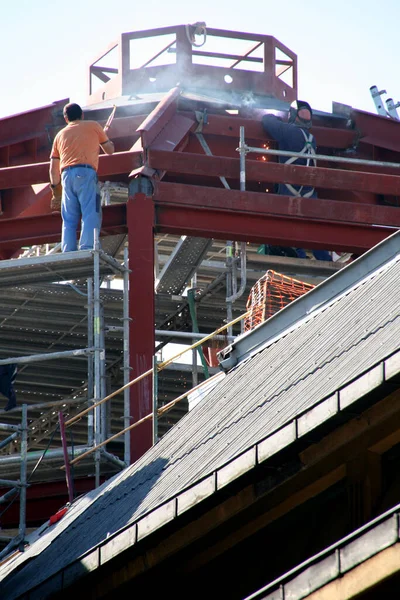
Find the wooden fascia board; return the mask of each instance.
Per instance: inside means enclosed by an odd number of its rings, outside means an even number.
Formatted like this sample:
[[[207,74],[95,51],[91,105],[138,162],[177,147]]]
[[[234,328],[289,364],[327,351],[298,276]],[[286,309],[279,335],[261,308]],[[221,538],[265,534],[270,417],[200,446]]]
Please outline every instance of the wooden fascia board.
[[[400,567],[400,544],[398,543],[383,550],[348,572],[342,575],[316,591],[303,597],[309,600],[350,600],[354,598],[359,598],[361,594],[366,592],[374,588],[375,593],[374,598],[383,598],[386,596],[380,596],[379,588],[379,584],[386,580],[390,577],[399,573]]]
[[[388,450],[391,446],[396,444],[400,429],[400,392],[396,390],[379,402],[347,423],[336,429],[328,436],[317,443],[311,445],[300,454],[301,461],[305,466],[314,464],[321,461],[335,453],[343,454],[343,460],[352,454],[355,449],[359,451],[363,449],[378,453],[382,453]]]

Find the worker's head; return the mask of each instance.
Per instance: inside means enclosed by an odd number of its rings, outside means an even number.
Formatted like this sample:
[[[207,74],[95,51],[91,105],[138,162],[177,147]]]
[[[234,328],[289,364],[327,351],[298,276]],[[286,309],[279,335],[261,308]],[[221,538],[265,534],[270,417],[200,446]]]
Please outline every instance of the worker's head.
[[[307,102],[299,100],[294,100],[290,106],[289,111],[289,115],[288,122],[298,125],[298,126],[307,128],[311,127],[312,121],[312,111],[311,107]]]
[[[74,103],[70,103],[65,105],[63,111],[64,119],[68,122],[70,122],[82,119],[83,113],[82,109],[78,104]]]

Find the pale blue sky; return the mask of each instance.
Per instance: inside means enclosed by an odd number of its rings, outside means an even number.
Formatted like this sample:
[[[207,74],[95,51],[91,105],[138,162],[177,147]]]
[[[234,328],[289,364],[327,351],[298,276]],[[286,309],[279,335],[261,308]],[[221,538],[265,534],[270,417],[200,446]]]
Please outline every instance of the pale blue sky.
[[[102,52],[120,33],[204,21],[209,27],[261,34],[272,35],[298,55],[299,65],[299,97],[307,99],[315,109],[330,111],[333,100],[364,110],[376,113],[369,89],[372,84],[389,92],[383,98],[392,97],[395,102],[400,101],[399,58],[397,44],[400,19],[400,0],[383,0],[379,3],[368,0],[321,0],[293,1],[259,0],[245,1],[202,0],[196,3],[182,0],[150,0],[141,3],[129,0],[15,0],[3,6],[0,24],[0,47],[2,84],[0,88],[0,118],[67,98],[85,105],[87,94],[87,69],[91,60]]]

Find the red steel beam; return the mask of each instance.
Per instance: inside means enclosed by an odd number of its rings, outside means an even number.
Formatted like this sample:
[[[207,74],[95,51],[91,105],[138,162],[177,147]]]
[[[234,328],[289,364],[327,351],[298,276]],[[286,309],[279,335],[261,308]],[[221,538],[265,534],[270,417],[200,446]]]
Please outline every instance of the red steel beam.
[[[383,194],[400,195],[400,167],[398,176],[384,174],[318,167],[311,167],[282,164],[270,161],[246,160],[246,179],[253,181],[261,181],[279,183],[290,183],[302,185],[311,185],[315,187],[360,191]],[[148,153],[148,166],[154,169],[183,174],[194,174],[204,176],[224,177],[228,179],[239,180],[240,174],[240,159],[179,152],[172,152],[150,149]]]
[[[400,227],[400,209],[392,207],[349,203],[334,200],[295,198],[252,192],[244,192],[199,186],[158,182],[154,196],[157,217],[154,225],[161,231],[226,239],[237,239],[260,242],[268,235],[284,245],[298,243],[303,246],[318,247],[329,245],[329,249],[358,252],[367,250],[388,235],[395,228]],[[60,239],[61,220],[59,215],[45,214],[31,217],[0,220],[0,249],[7,249],[36,244],[56,242]],[[102,235],[126,232],[126,204],[117,204],[104,207],[103,214]]]
[[[194,208],[186,209],[183,215],[181,209],[171,205],[163,206],[157,208],[157,231],[171,234],[234,240],[258,243],[263,243],[267,242],[274,245],[303,247],[315,249],[326,249],[339,252],[349,252],[357,254],[361,254],[374,246],[393,233],[394,229],[379,227],[373,229],[358,225],[315,222],[296,221],[295,219],[285,219],[273,216],[266,216],[262,219],[255,215],[243,215],[228,213],[221,211],[206,211],[202,213]]]
[[[234,140],[239,144],[240,126],[245,126],[245,137],[249,140],[259,140],[261,144],[268,139],[262,127],[260,120],[244,118],[240,116],[207,114],[207,124],[203,126],[202,133],[207,137],[208,135],[219,136],[225,139],[225,143],[230,146]],[[316,138],[318,146],[333,148],[347,148],[353,145],[358,138],[356,130],[327,127],[316,125],[311,129]],[[108,132],[111,139],[134,137],[135,139],[139,136],[142,125],[150,129],[150,122],[145,123],[149,116],[147,114],[122,117],[115,117]],[[194,111],[178,109],[176,114],[193,120],[195,118]],[[170,117],[174,114],[171,109]]]
[[[356,129],[359,131],[361,141],[367,143],[394,151],[400,152],[400,122],[384,116],[373,114],[358,110],[353,109],[352,114]]]
[[[251,192],[247,192],[160,182],[157,186],[154,196],[156,211],[156,230],[162,232],[223,239],[249,241],[260,243],[268,239],[269,243],[361,253],[369,249],[393,232],[394,227],[400,227],[400,211],[391,207],[378,207],[365,204],[353,205],[338,201],[289,197]],[[385,219],[378,218],[381,209],[384,209]]]
[[[154,195],[154,200],[159,204],[174,204],[181,207],[183,212],[189,206],[200,210],[209,209],[240,212],[244,214],[273,215],[290,218],[294,217],[306,220],[318,220],[322,222],[334,222],[355,224],[368,227],[374,226],[400,227],[400,209],[396,207],[349,203],[335,200],[285,196],[255,192],[247,192],[174,183],[158,182]]]
[[[132,137],[136,140],[139,136],[137,129],[142,123],[145,119],[147,115],[143,114],[144,115],[138,115],[123,117],[115,117],[112,122],[110,127],[107,133],[110,139],[115,140],[119,138],[125,138]]]
[[[45,106],[6,117],[0,119],[0,147],[15,143],[15,140],[28,140],[38,134],[44,135],[47,127],[53,125],[58,112],[60,117],[62,117],[62,109],[69,99],[64,99]]]
[[[207,124],[203,125],[202,132],[206,137],[209,135],[218,135],[228,139],[235,138],[239,146],[240,126],[244,126],[245,138],[248,144],[248,140],[260,140],[260,142],[264,142],[269,139],[262,127],[260,118],[253,119],[236,115],[217,115],[209,114],[207,117]],[[321,125],[313,125],[312,130],[317,142],[318,146],[337,148],[346,148],[351,147],[358,138],[356,130],[348,129],[325,127]],[[182,110],[181,113],[193,118],[193,111]]]
[[[130,314],[129,333],[130,363],[131,371],[130,380],[151,369],[155,345],[154,330],[154,240],[153,236],[154,214],[154,203],[143,194],[137,194],[129,198],[127,208],[129,266],[129,310]],[[152,376],[148,375],[130,388],[130,414],[132,419],[131,425],[152,413]],[[152,422],[148,419],[130,432],[130,463],[134,462],[152,446]]]
[[[61,217],[57,214],[41,214],[41,215],[10,219],[0,219],[0,248],[19,247],[27,245],[31,245],[58,242],[61,236]],[[109,235],[120,233],[126,233],[126,203],[109,205],[102,208],[102,212],[103,216],[101,233]]]
[[[147,148],[156,138],[176,113],[177,107],[177,102],[181,92],[179,88],[175,87],[168,93],[165,96],[139,127],[138,130],[141,134],[143,148]]]
[[[45,183],[49,181],[49,162],[35,163],[27,165],[8,167],[0,169],[0,190],[26,186],[41,183]],[[105,176],[123,174],[129,173],[133,169],[142,165],[142,152],[136,152],[128,151],[116,153],[112,155],[101,155],[99,158],[99,166],[98,173],[100,177]]]

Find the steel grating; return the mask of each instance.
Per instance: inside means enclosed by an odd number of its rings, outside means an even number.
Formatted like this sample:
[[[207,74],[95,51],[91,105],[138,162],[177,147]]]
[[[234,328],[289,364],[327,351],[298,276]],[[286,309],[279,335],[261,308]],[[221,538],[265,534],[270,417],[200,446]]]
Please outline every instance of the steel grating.
[[[160,275],[155,287],[156,293],[181,294],[205,256],[212,243],[211,239],[202,238],[187,236],[182,236],[165,265]]]

